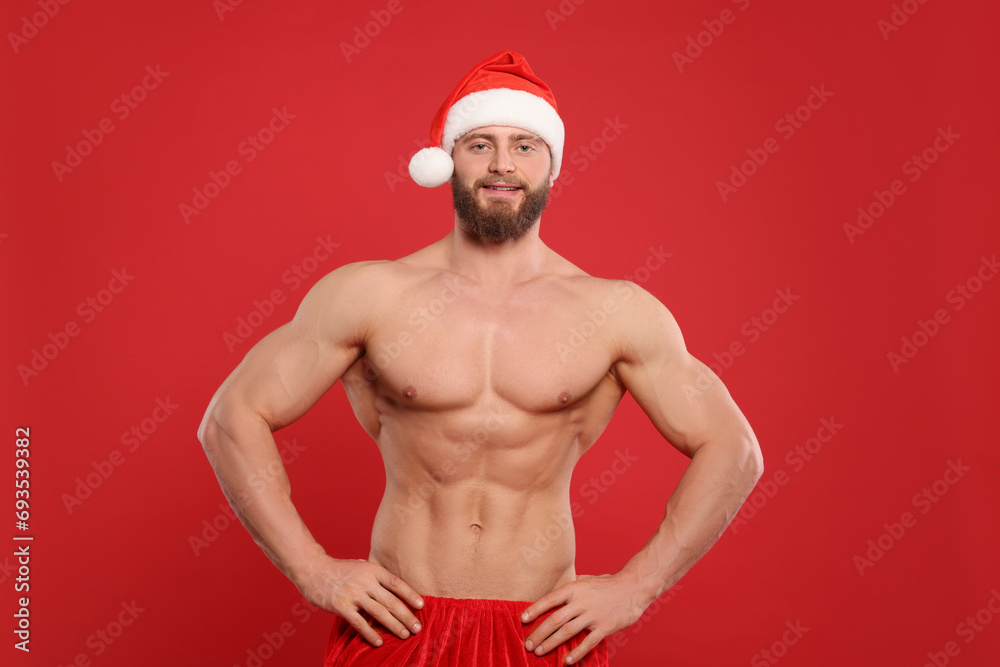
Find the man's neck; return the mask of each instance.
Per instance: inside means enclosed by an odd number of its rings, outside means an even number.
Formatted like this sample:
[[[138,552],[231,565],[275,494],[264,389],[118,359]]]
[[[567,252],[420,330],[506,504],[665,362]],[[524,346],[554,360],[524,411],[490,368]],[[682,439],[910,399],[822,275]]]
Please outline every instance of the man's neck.
[[[446,261],[452,270],[487,287],[498,288],[509,287],[536,277],[543,269],[549,251],[538,235],[540,222],[535,224],[519,239],[499,244],[477,240],[464,231],[456,217],[455,229],[444,239]]]

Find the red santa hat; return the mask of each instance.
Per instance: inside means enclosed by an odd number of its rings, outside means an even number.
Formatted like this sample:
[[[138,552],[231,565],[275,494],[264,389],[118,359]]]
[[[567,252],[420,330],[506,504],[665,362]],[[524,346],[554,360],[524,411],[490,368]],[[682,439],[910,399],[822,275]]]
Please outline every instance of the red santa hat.
[[[555,99],[549,87],[535,75],[522,55],[511,51],[504,51],[485,60],[474,67],[464,76],[437,112],[431,125],[430,148],[421,149],[410,159],[409,172],[414,181],[423,187],[437,187],[449,181],[454,169],[452,154],[456,140],[471,130],[492,125],[517,127],[538,135],[547,143],[551,153],[553,178],[559,175],[564,141],[564,126],[558,114]]]

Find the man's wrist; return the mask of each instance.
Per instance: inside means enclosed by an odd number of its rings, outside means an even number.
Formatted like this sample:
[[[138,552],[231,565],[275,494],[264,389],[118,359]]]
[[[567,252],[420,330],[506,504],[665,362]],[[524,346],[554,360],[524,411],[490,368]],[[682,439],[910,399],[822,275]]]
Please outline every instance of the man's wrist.
[[[300,589],[310,581],[316,572],[316,566],[319,559],[328,557],[322,546],[317,543],[312,546],[301,551],[296,557],[285,560],[282,569],[288,578]]]
[[[633,558],[619,573],[633,590],[637,592],[644,607],[648,606],[667,590],[668,586],[662,577],[654,570],[643,569],[640,564],[636,562],[637,558]]]

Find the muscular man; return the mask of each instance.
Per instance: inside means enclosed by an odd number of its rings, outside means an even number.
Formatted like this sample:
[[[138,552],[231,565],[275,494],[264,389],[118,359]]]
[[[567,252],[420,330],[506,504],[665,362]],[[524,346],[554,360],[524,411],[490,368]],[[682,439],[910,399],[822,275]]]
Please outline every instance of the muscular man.
[[[227,498],[256,541],[310,602],[337,615],[324,665],[459,665],[607,664],[606,637],[635,623],[650,604],[679,580],[721,535],[762,473],[762,456],[751,428],[715,374],[688,353],[675,320],[658,300],[631,282],[592,278],[539,240],[540,216],[561,164],[563,129],[551,92],[517,53],[503,52],[474,67],[451,93],[432,125],[432,145],[413,158],[410,174],[424,186],[452,183],[455,209],[454,229],[441,240],[399,260],[348,264],[323,277],[305,297],[294,319],[261,340],[217,391],[198,433]],[[584,452],[594,445],[627,390],[666,440],[692,460],[668,502],[663,522],[645,546],[615,574],[577,576],[569,492],[572,470]],[[376,443],[385,462],[386,488],[376,516],[367,560],[340,560],[315,541],[295,509],[272,433],[300,417],[339,379],[359,421]],[[591,337],[570,346],[570,334],[596,310],[607,316]],[[533,543],[538,532],[559,537],[541,551]],[[281,470],[278,481],[261,485],[261,470]]]

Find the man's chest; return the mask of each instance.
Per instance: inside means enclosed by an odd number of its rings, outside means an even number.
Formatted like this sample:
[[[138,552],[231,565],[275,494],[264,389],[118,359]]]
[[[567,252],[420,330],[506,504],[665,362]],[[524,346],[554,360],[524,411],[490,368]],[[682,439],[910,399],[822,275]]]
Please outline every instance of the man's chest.
[[[383,313],[366,346],[367,365],[393,393],[428,407],[457,407],[471,404],[491,393],[528,411],[556,410],[588,394],[606,375],[616,356],[609,314],[589,308],[582,300],[544,293],[501,302],[465,297],[459,294],[422,293],[404,298]]]

